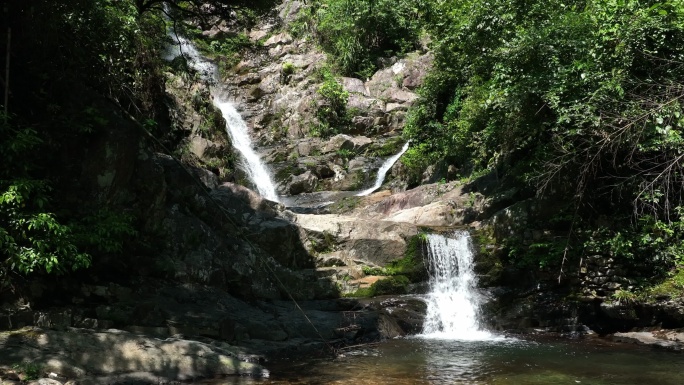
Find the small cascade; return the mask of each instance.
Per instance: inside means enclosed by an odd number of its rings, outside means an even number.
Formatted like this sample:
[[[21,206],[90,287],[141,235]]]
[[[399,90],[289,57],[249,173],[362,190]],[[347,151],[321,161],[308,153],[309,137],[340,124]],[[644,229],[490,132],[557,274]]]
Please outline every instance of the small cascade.
[[[219,77],[218,68],[216,64],[201,55],[192,42],[184,37],[176,33],[173,28],[169,27],[166,31],[172,42],[171,45],[167,46],[162,58],[167,61],[171,61],[180,56],[184,56],[187,61],[188,66],[198,72],[202,79],[214,84],[218,83]],[[166,3],[163,4],[167,13],[170,12]]]
[[[243,163],[243,167],[249,179],[255,186],[259,194],[263,197],[272,201],[278,202],[279,200],[272,178],[266,167],[252,147],[247,125],[242,118],[231,102],[221,100],[215,96],[214,103],[220,110],[226,122],[226,128],[232,142],[234,148],[238,150],[242,156]]]
[[[406,142],[399,153],[386,160],[378,171],[376,178],[375,184],[371,187],[356,194],[356,196],[366,196],[370,194],[379,188],[383,183],[387,173],[400,157],[407,151],[409,146],[409,142]]]
[[[427,241],[430,277],[430,291],[427,297],[427,313],[421,337],[441,339],[474,340],[487,340],[495,338],[492,334],[481,329],[478,321],[479,303],[479,297],[475,291],[476,285],[476,277],[473,271],[473,255],[470,235],[465,231],[459,231],[454,234],[454,238],[449,238],[436,234],[427,235]]]

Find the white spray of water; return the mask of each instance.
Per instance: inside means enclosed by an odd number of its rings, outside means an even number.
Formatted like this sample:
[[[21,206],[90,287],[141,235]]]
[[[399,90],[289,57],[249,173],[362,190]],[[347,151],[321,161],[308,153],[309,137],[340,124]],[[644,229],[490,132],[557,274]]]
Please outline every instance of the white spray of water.
[[[191,41],[176,33],[172,27],[167,30],[167,35],[171,38],[172,44],[167,46],[162,58],[167,61],[171,61],[182,55],[186,59],[188,66],[198,72],[202,79],[209,81],[213,84],[217,83],[219,79],[218,68],[215,63],[202,56]]]
[[[234,148],[239,151],[242,156],[243,162],[243,167],[248,177],[254,184],[257,190],[262,197],[277,202],[279,201],[271,176],[259,156],[252,147],[247,125],[242,118],[231,102],[223,101],[218,98],[214,98],[214,103],[220,110],[226,122],[226,128],[232,142]]]
[[[379,188],[383,183],[387,173],[400,157],[407,151],[409,146],[409,142],[405,143],[400,152],[396,154],[390,158],[386,160],[378,171],[375,182],[373,186],[356,194],[356,196],[366,196],[370,194]]]
[[[427,313],[421,337],[426,338],[468,340],[490,340],[496,337],[481,328],[478,321],[478,314],[480,302],[475,290],[476,286],[476,277],[473,271],[473,255],[470,237],[466,231],[458,231],[452,239],[436,234],[427,235],[427,240],[430,276],[430,292],[427,298]]]

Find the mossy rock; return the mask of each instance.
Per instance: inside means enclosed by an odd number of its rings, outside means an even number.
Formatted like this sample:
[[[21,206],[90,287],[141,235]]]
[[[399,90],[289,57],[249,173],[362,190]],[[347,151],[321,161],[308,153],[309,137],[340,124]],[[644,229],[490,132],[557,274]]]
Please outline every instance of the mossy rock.
[[[475,273],[481,277],[480,282],[486,286],[492,285],[496,282],[500,280],[504,270],[504,264],[502,260],[502,253],[500,248],[496,246],[496,241],[491,228],[483,228],[471,232],[474,243],[476,253],[475,264]]]
[[[365,298],[374,297],[380,295],[407,294],[408,292],[408,287],[411,282],[405,275],[396,275],[394,276],[390,276],[379,280],[372,284],[370,287],[360,288],[353,293],[345,294],[344,297]]]
[[[419,282],[427,280],[429,276],[425,262],[424,253],[425,251],[423,235],[419,234],[412,237],[408,240],[405,254],[403,258],[390,263],[387,269],[393,273],[390,275],[401,275],[405,276],[413,283]]]
[[[395,275],[397,276],[392,276],[385,279],[379,280],[370,287],[374,289],[374,295],[404,294],[408,294],[408,286],[410,282],[409,278],[403,275]]]

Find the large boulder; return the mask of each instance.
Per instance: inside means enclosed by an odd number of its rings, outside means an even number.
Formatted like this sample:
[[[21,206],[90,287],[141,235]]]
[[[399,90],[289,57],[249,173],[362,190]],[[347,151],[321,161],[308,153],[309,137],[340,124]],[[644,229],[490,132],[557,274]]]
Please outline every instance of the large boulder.
[[[333,136],[325,145],[322,150],[323,154],[339,151],[348,151],[352,153],[358,153],[369,147],[373,141],[371,139],[364,136],[351,136],[343,134],[338,134],[340,135]]]
[[[303,193],[309,193],[315,191],[317,184],[319,178],[310,171],[306,171],[305,173],[296,176],[292,176],[287,185],[285,189],[290,195],[297,195]]]
[[[121,375],[132,374],[142,380],[137,383],[157,383],[161,379],[168,381],[184,381],[230,375],[268,376],[268,371],[256,363],[246,361],[229,345],[220,343],[210,344],[178,338],[157,339],[113,329],[105,331],[95,331],[84,329],[71,329],[67,331],[55,331],[36,328],[28,328],[0,334],[0,364],[7,365],[27,361],[40,363],[44,370],[69,378],[82,378],[86,376]]]
[[[326,247],[329,251],[337,250],[339,258],[350,264],[361,264],[377,266],[384,266],[390,262],[404,257],[406,252],[409,239],[418,233],[417,227],[406,223],[355,218],[350,216],[328,215],[296,214],[293,219],[304,231],[305,238],[304,243],[326,243]]]

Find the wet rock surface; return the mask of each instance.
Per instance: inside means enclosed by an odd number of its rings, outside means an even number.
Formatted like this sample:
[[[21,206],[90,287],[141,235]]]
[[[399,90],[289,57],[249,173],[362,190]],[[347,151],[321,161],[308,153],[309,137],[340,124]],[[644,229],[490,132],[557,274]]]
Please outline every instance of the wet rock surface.
[[[684,332],[681,328],[677,330],[662,330],[650,331],[632,332],[616,333],[611,336],[611,340],[618,342],[628,343],[632,343],[640,345],[646,345],[651,347],[673,351],[684,352]]]

